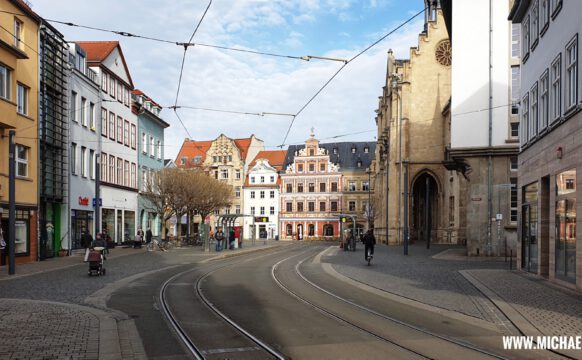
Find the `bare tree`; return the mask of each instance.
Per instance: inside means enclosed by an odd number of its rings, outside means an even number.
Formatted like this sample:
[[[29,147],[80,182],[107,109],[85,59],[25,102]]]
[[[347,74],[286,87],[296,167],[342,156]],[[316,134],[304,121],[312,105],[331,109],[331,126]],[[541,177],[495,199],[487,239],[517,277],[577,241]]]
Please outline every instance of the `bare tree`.
[[[232,187],[225,183],[215,179],[209,176],[205,173],[201,171],[191,171],[190,175],[192,191],[191,190],[190,206],[194,211],[198,212],[203,220],[216,209],[221,207],[230,206],[232,198]]]
[[[177,169],[163,169],[159,171],[151,173],[150,176],[143,179],[143,183],[142,196],[147,200],[145,203],[145,207],[159,214],[162,224],[162,234],[165,235],[166,222],[175,214],[173,203],[173,200],[176,196],[176,191],[179,173]]]

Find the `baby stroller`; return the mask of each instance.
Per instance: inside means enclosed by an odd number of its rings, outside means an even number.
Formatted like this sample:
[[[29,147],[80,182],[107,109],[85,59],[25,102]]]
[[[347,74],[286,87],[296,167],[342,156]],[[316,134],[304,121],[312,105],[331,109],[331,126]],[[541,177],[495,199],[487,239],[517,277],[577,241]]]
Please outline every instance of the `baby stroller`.
[[[94,274],[99,275],[97,276],[105,275],[106,270],[103,266],[103,262],[104,258],[103,253],[104,247],[96,247],[91,249],[88,256],[87,261],[89,262],[89,266],[88,275],[91,276]]]

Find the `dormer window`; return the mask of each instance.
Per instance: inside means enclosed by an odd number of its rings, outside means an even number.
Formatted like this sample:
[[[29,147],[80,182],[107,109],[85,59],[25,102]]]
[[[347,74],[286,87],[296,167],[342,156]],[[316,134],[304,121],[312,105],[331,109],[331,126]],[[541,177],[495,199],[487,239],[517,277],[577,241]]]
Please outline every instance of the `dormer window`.
[[[364,153],[369,153],[369,147],[365,146],[367,147],[364,147]]]
[[[250,178],[250,183],[254,184],[255,182],[255,178],[256,177],[252,176]]]
[[[187,157],[182,157],[181,160],[181,165],[186,165],[187,159]]]
[[[351,150],[352,153],[356,153],[356,147],[352,147]]]
[[[360,161],[357,162],[357,166],[359,169],[362,165],[362,162]]]
[[[309,154],[310,156],[314,156],[314,149],[309,149]]]
[[[337,154],[338,153],[337,148],[333,148],[333,154]]]

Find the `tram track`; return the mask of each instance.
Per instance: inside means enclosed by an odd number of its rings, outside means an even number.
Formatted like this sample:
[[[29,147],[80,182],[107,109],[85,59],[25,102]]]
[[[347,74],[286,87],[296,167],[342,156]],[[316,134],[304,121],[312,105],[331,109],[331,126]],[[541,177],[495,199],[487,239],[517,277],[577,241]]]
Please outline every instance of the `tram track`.
[[[238,324],[217,308],[203,293],[201,285],[204,280],[217,271],[239,264],[249,261],[259,259],[266,256],[272,256],[273,252],[252,257],[246,257],[239,261],[232,261],[227,264],[215,266],[199,275],[193,285],[196,294],[199,300],[221,320],[250,342],[250,346],[236,348],[231,351],[263,351],[269,355],[264,358],[277,359],[283,360],[287,358],[281,354]],[[190,269],[174,275],[164,282],[161,287],[159,294],[160,309],[163,314],[180,340],[189,352],[195,359],[200,360],[206,359],[220,351],[213,350],[208,351],[194,341],[172,310],[167,298],[167,290],[176,279],[200,269]],[[282,249],[276,249],[275,253],[282,251]]]
[[[330,291],[310,280],[302,273],[300,269],[304,262],[316,255],[312,255],[299,261],[294,267],[294,274],[306,284],[319,291],[331,297],[360,311],[387,322],[425,336],[465,349],[475,355],[479,355],[494,359],[506,359],[506,357],[477,347],[462,341],[445,336],[437,334],[433,332],[405,322],[362,305],[355,302]],[[398,347],[415,355],[427,359],[433,359],[434,355],[418,350],[412,347],[403,345],[400,341],[396,340],[377,331],[370,330],[367,326],[352,320],[348,317],[326,308],[299,294],[281,281],[276,274],[278,268],[281,264],[298,255],[293,255],[276,263],[272,268],[271,275],[275,282],[285,291],[300,301],[314,308],[328,316],[335,319],[341,323],[346,324],[375,338]]]

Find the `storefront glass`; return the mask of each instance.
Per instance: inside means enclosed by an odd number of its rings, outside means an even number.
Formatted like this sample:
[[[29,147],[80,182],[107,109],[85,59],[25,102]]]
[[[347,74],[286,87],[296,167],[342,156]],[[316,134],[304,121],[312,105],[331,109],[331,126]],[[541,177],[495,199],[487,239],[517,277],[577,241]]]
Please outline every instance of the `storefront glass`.
[[[101,228],[103,233],[108,235],[109,236],[113,239],[115,239],[115,209],[109,209],[103,208],[102,211],[102,224]]]
[[[95,238],[94,234],[93,219],[93,212],[78,210],[71,210],[71,229],[72,245],[72,249],[82,249],[83,247],[81,239],[83,233],[85,229]]]
[[[129,238],[130,241],[134,239],[136,234],[135,221],[135,212],[133,211],[125,211],[124,214],[124,223],[125,239]]]
[[[576,270],[576,174],[576,170],[570,170],[556,175],[556,211],[555,215],[556,223],[556,256],[555,260],[556,266],[556,276],[568,281],[575,282]]]
[[[522,269],[530,272],[537,273],[538,265],[538,244],[537,240],[538,209],[537,201],[538,197],[538,186],[537,182],[523,187],[523,196],[524,202],[522,208],[522,262]]]
[[[25,255],[29,253],[30,215],[30,210],[20,210],[16,209],[15,230],[15,254],[20,255]],[[8,209],[4,208],[1,213],[0,225],[5,242],[8,244],[9,240],[8,217]]]

